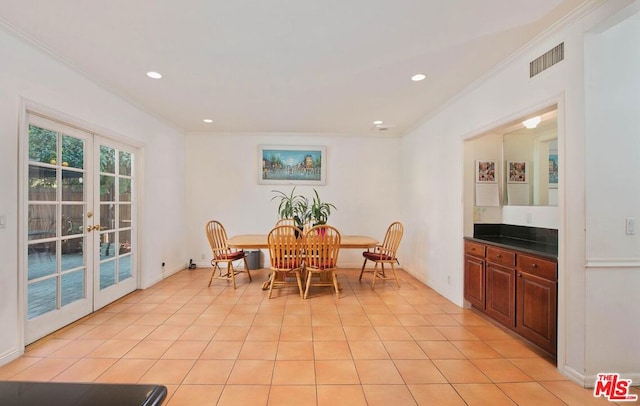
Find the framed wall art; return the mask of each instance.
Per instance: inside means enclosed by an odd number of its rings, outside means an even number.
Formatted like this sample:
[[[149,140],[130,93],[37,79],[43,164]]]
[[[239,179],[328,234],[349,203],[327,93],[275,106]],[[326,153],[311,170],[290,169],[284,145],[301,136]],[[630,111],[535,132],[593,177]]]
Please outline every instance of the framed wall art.
[[[549,188],[558,188],[558,154],[549,154],[549,174],[548,176]]]
[[[527,161],[507,161],[507,183],[529,183],[528,174],[528,165]]]
[[[258,166],[259,170],[258,179],[258,184],[324,185],[326,182],[326,147],[320,146],[283,146],[259,145],[258,150],[259,161]]]
[[[496,172],[496,161],[490,160],[477,160],[476,163],[476,183],[497,183]]]

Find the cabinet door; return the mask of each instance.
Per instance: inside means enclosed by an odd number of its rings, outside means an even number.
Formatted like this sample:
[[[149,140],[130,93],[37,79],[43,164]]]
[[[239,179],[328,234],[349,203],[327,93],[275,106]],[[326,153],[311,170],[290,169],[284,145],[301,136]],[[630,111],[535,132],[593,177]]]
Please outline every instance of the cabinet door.
[[[514,268],[507,268],[487,262],[486,267],[486,286],[485,295],[486,293],[485,308],[486,314],[495,320],[511,328],[515,327],[515,278],[516,272]]]
[[[464,297],[475,307],[483,310],[485,305],[485,263],[483,259],[467,255],[465,256]]]
[[[553,355],[556,355],[557,315],[557,283],[552,281],[519,271],[518,273],[516,293],[517,313],[517,321],[516,330],[521,336],[538,345]]]

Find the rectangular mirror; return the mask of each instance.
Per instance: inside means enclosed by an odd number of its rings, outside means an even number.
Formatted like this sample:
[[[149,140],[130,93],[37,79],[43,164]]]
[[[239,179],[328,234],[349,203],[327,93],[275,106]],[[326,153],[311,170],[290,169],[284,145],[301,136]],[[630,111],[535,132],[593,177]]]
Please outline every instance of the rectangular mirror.
[[[505,178],[504,183],[504,205],[521,206],[558,206],[558,134],[557,107],[553,107],[533,114],[503,129],[503,153]]]

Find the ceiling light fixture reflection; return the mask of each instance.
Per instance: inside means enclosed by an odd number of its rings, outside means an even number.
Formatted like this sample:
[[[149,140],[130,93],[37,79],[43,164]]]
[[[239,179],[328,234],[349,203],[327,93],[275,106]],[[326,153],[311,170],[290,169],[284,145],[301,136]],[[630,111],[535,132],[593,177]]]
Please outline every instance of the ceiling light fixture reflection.
[[[416,82],[421,81],[427,78],[426,77],[426,76],[427,75],[419,73],[421,74],[416,74],[411,77],[411,80]]]
[[[522,122],[522,123],[526,128],[531,129],[536,128],[539,123],[541,122],[541,117],[539,116],[535,116],[537,117],[533,117]]]
[[[213,120],[211,119],[203,119],[203,122],[208,123],[208,124],[213,123]]]
[[[374,123],[372,124],[376,125],[380,125],[384,122],[381,120],[377,120],[372,122]]]
[[[163,77],[162,76],[160,73],[153,71],[150,71],[146,73],[149,78],[155,79],[159,79]]]

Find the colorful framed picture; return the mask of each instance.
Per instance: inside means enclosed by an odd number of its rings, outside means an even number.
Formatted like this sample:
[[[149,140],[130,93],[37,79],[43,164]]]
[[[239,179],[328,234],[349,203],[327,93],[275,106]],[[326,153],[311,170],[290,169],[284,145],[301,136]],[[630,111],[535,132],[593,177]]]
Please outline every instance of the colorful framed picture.
[[[549,178],[548,180],[549,184],[549,188],[558,188],[558,154],[549,154]]]
[[[278,146],[260,145],[258,149],[259,153],[259,166],[258,184],[277,184],[324,185],[326,182],[326,147],[318,146]]]
[[[529,183],[528,174],[528,161],[507,161],[507,183]]]
[[[475,178],[477,183],[497,183],[496,172],[496,161],[490,160],[477,160],[476,163],[476,174]]]

